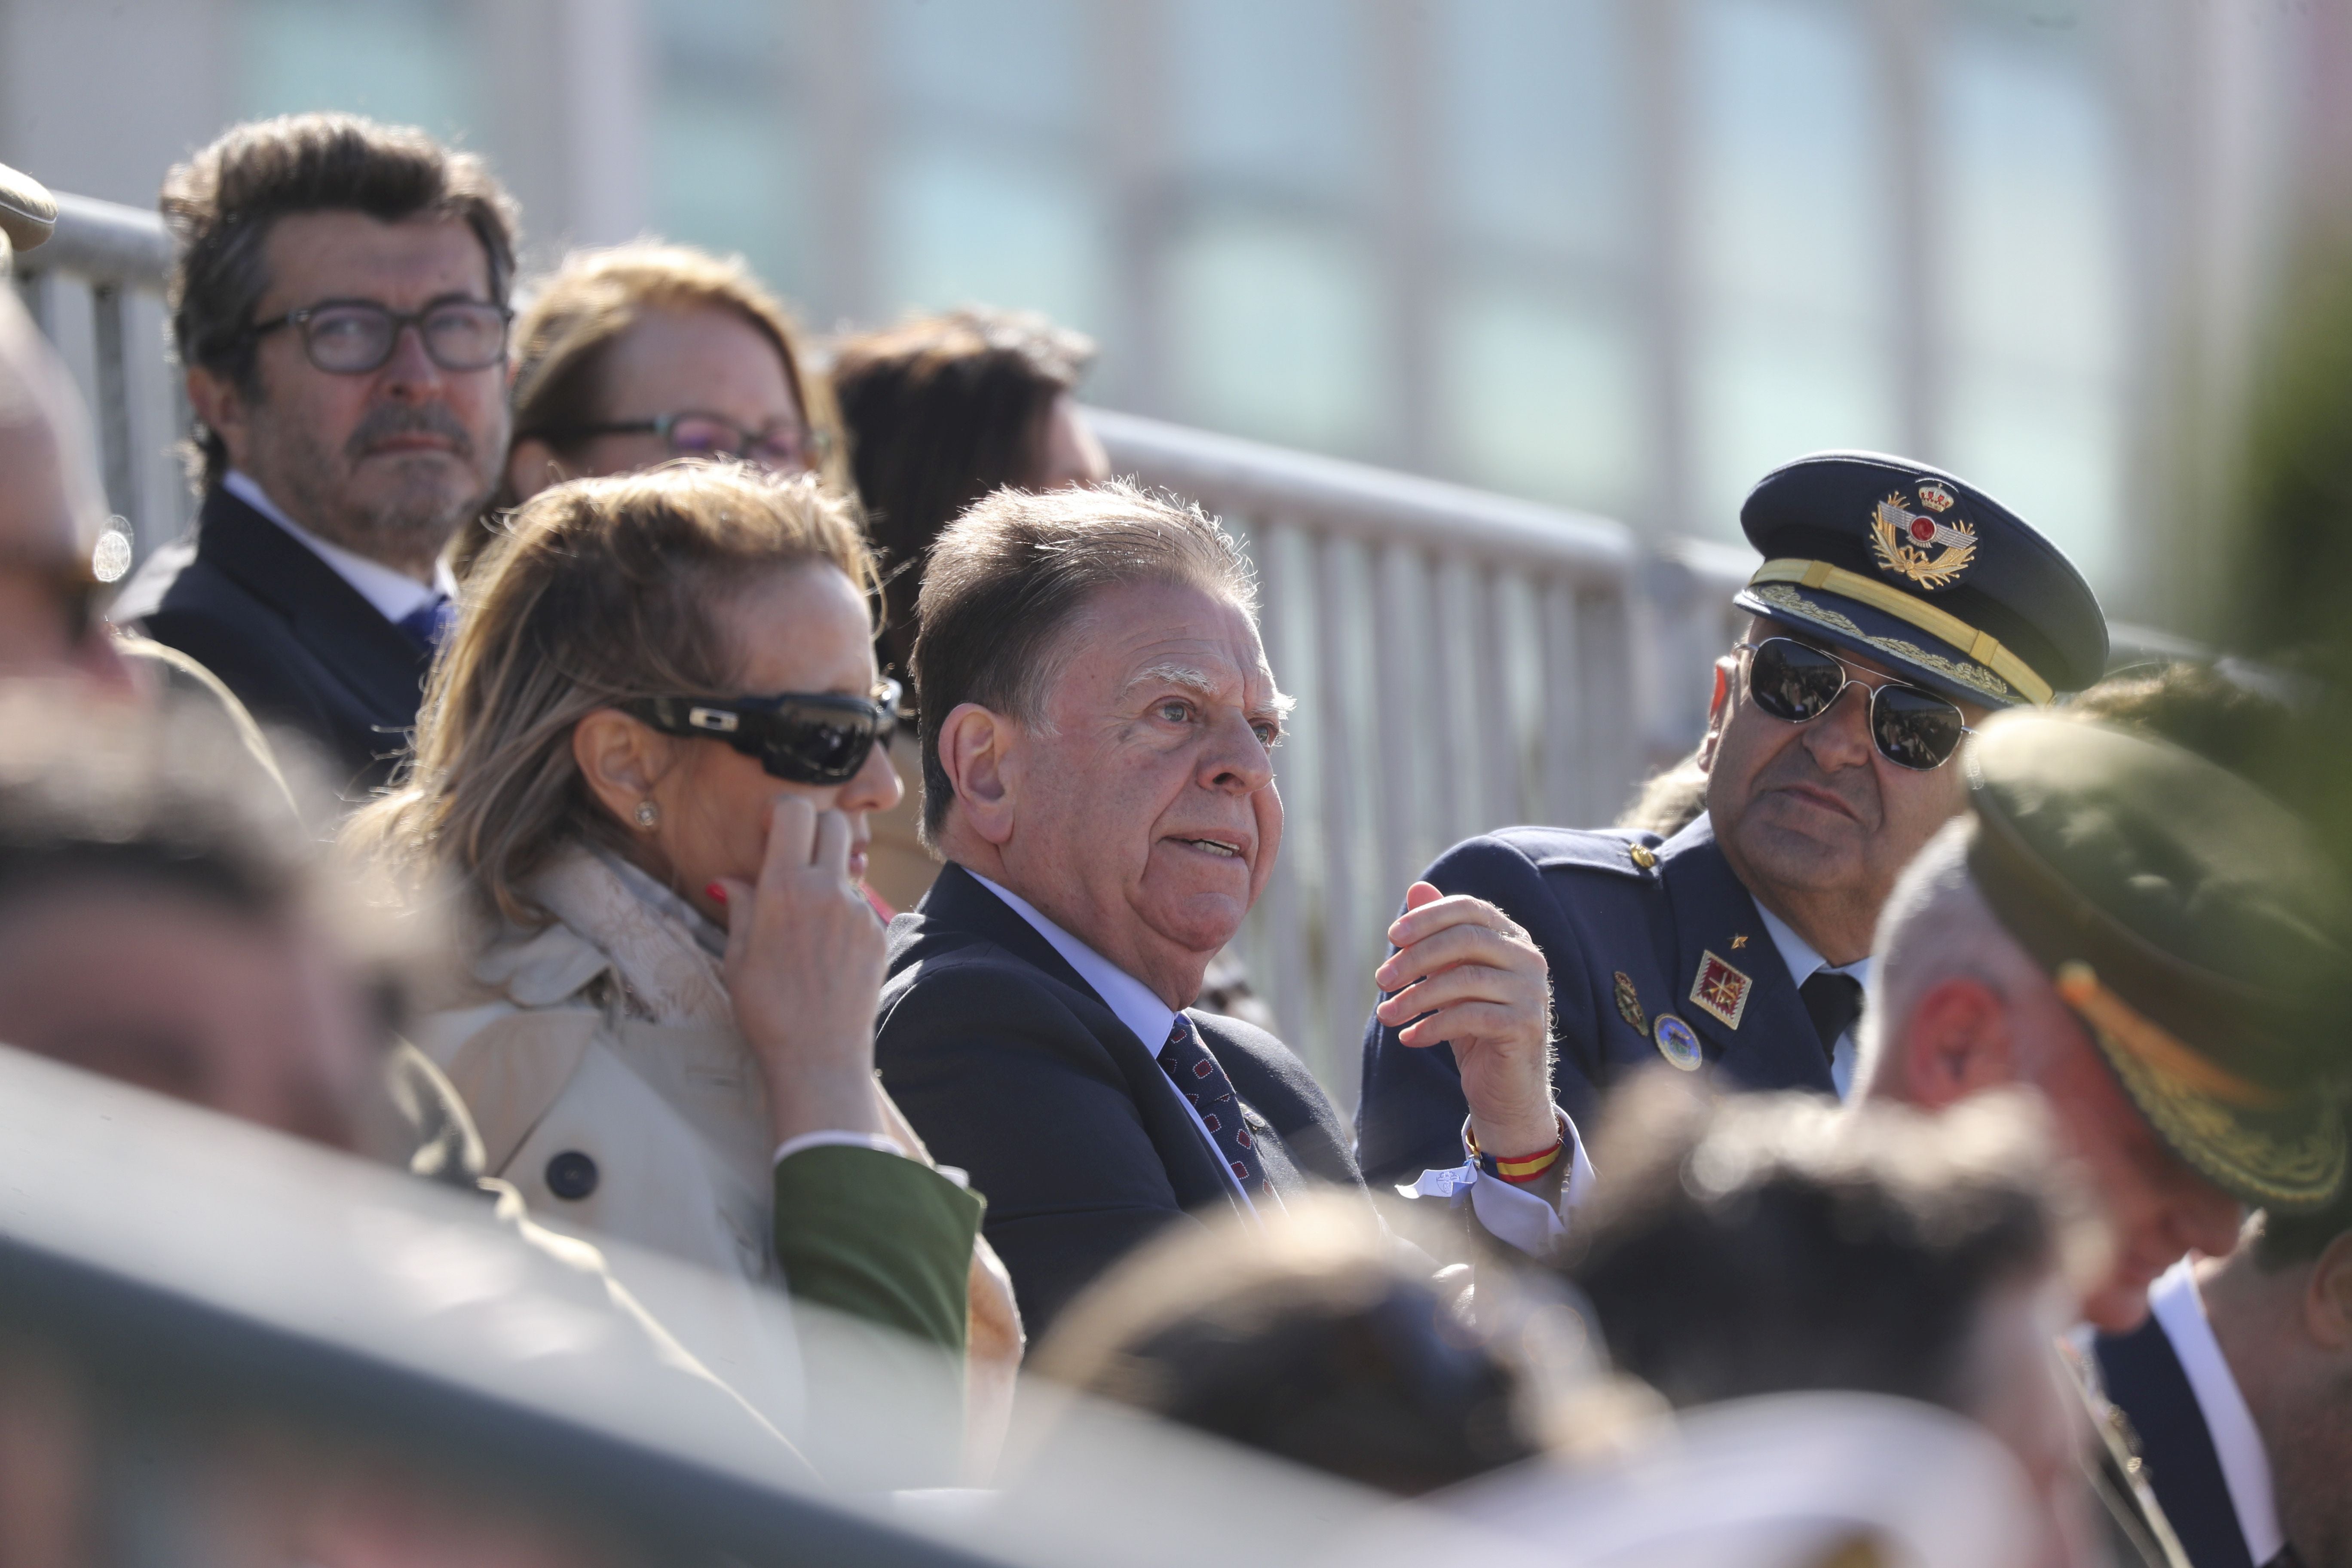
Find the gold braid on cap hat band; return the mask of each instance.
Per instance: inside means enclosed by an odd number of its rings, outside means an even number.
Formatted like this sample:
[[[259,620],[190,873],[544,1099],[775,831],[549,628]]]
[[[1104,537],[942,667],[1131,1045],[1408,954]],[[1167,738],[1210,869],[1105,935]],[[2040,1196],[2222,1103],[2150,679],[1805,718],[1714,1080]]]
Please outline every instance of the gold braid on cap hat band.
[[[2061,963],[2053,978],[2061,997],[2116,1046],[2194,1090],[2240,1109],[2272,1111],[2286,1105],[2287,1098],[2222,1069],[2147,1017],[2100,982],[2091,966],[2078,960]]]
[[[1894,616],[1941,640],[1990,668],[2039,707],[2051,703],[2055,688],[1996,638],[1923,600],[1882,583],[1824,562],[1786,558],[1765,562],[1753,574],[1748,586],[1784,582],[1832,592]]]

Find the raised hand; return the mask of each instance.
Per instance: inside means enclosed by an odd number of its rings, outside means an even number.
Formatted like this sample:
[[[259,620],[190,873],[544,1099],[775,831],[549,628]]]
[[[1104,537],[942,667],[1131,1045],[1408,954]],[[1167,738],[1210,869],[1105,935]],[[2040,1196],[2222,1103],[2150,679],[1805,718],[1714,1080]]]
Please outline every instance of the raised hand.
[[[1551,1096],[1551,1012],[1548,962],[1531,937],[1493,904],[1464,895],[1447,896],[1429,882],[1415,882],[1406,894],[1406,910],[1389,928],[1388,938],[1398,950],[1376,971],[1375,981],[1388,995],[1375,1014],[1408,1048],[1451,1043],[1470,1110],[1472,1127],[1482,1152],[1507,1159],[1549,1149],[1560,1137]]]
[[[874,1078],[873,1026],[887,960],[886,930],[847,871],[852,832],[845,815],[780,795],[771,805],[765,855],[756,886],[728,879],[713,886],[729,910],[729,939],[723,971],[740,1028],[764,1069],[773,1132],[780,1142],[804,1132],[832,1130],[865,1132],[887,1131]]]

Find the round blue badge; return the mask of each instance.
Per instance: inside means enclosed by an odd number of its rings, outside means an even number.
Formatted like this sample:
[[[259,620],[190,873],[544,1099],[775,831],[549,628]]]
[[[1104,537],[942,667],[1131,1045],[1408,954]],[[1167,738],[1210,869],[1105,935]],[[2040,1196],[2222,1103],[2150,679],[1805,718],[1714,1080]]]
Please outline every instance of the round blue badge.
[[[1703,1055],[1699,1042],[1694,1031],[1683,1019],[1672,1014],[1659,1014],[1654,1025],[1654,1039],[1664,1059],[1677,1068],[1685,1071],[1696,1070],[1702,1064]]]

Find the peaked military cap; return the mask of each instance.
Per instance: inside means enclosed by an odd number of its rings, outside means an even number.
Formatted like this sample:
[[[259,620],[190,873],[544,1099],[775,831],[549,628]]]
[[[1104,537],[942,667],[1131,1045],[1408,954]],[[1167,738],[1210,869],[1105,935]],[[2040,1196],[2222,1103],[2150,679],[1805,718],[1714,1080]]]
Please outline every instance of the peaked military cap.
[[[2352,904],[2330,858],[2297,818],[2254,785],[2170,743],[2056,715],[2012,713],[1986,724],[1968,751],[1971,802],[1979,826],[1968,857],[1970,874],[2004,928],[2045,968],[2148,1123],[2189,1165],[2250,1205],[2291,1210],[2325,1205],[2345,1180],[2347,1142],[2336,1097],[2348,1061],[2342,1003]]]
[[[1741,508],[1742,531],[1766,560],[1735,602],[1874,660],[1950,698],[1993,707],[2049,703],[2057,691],[2086,689],[2102,676],[2109,645],[2104,615],[2089,585],[2058,548],[1990,496],[1947,472],[1903,458],[1863,452],[1829,452],[1801,458],[1764,477]]]

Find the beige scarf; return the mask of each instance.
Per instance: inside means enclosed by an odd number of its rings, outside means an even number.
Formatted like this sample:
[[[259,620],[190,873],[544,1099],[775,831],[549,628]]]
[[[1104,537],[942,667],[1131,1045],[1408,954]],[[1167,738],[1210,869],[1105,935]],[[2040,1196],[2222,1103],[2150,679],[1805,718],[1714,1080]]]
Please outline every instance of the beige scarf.
[[[646,874],[577,846],[564,851],[531,881],[529,891],[559,922],[532,934],[518,931],[490,946],[475,966],[478,978],[529,1007],[565,1001],[604,973],[617,977],[628,1011],[655,1024],[733,1026],[733,1016],[719,963],[707,951],[688,921],[699,919],[680,900],[667,899],[675,908],[663,910],[640,889],[662,891]]]

